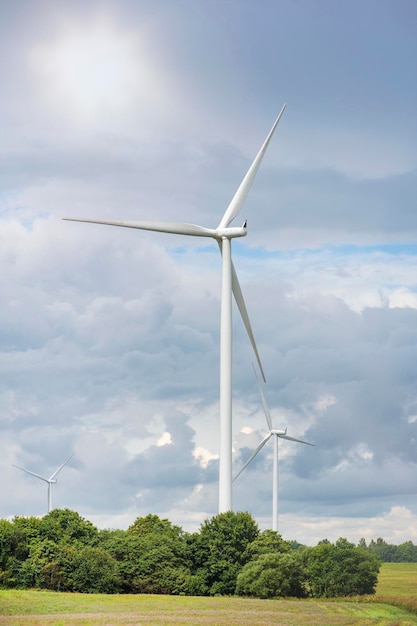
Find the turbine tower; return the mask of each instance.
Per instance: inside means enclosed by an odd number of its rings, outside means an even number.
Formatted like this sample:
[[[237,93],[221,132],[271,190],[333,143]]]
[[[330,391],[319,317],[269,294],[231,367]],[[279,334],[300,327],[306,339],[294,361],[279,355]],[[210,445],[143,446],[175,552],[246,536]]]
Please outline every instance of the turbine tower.
[[[269,133],[216,228],[210,229],[190,223],[145,221],[107,221],[88,219],[64,218],[65,220],[101,224],[183,235],[214,238],[219,245],[222,261],[221,315],[220,328],[220,429],[219,464],[219,513],[232,510],[232,292],[235,299],[255,353],[258,364],[264,380],[265,378],[239,282],[231,257],[231,242],[233,238],[247,236],[247,221],[240,227],[229,227],[238,214],[247,196],[270,141],[285,109],[285,103]]]
[[[30,475],[34,476],[48,483],[47,499],[48,503],[48,514],[52,509],[52,485],[57,483],[56,477],[63,468],[69,461],[74,455],[74,453],[48,478],[44,477],[38,474],[19,466],[13,464],[13,466],[25,472]]]
[[[288,429],[282,430],[273,429],[271,416],[266,401],[264,394],[254,368],[257,383],[269,431],[267,435],[262,440],[250,457],[234,478],[233,482],[237,479],[246,468],[257,455],[270,438],[273,437],[274,452],[273,461],[273,473],[272,496],[272,530],[278,531],[278,440],[280,438],[300,443],[311,446],[315,445],[298,439],[297,439],[286,434]]]

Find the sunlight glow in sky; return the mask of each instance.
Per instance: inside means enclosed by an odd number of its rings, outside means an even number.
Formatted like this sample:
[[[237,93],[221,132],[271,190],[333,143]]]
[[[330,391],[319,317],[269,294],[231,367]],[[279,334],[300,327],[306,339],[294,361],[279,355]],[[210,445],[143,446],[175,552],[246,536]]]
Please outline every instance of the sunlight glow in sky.
[[[57,26],[58,33],[50,40],[34,47],[30,53],[29,60],[40,82],[38,89],[47,106],[51,108],[54,112],[74,116],[84,123],[94,124],[97,117],[122,116],[139,102],[143,105],[150,106],[157,104],[161,95],[156,70],[151,67],[145,46],[141,43],[138,31],[129,31],[115,26],[109,18],[100,17],[81,24],[77,21],[65,21]]]

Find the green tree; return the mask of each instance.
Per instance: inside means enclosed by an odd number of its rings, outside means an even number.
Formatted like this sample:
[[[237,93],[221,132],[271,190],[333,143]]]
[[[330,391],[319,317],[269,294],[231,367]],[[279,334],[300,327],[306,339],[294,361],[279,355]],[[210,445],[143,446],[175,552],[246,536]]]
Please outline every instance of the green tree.
[[[398,561],[405,562],[417,562],[417,546],[411,541],[406,541],[398,546]]]
[[[41,522],[41,518],[33,516],[15,516],[12,522],[15,529],[22,531],[25,535],[28,541],[33,539],[37,539],[40,535]]]
[[[193,538],[194,544],[192,548],[192,553],[194,561],[194,569],[193,574],[199,574],[204,581],[210,595],[231,595],[235,593],[237,575],[250,558],[247,552],[247,547],[258,537],[259,529],[253,517],[248,512],[236,512],[229,511],[218,515],[204,522],[200,529],[200,533]]]
[[[417,562],[417,546],[414,545],[412,541],[407,541],[400,545],[388,544],[383,538],[379,538],[375,541],[371,540],[367,549],[371,553],[377,556],[382,562]]]
[[[84,519],[76,512],[69,509],[54,509],[42,518],[40,526],[40,537],[49,539],[57,543],[66,543],[80,546],[96,546],[99,540],[99,534],[97,528],[89,521]]]
[[[250,596],[261,598],[269,598],[290,596],[295,597],[305,597],[304,580],[304,570],[300,556],[296,551],[281,553],[277,552],[260,554],[255,560],[251,561],[244,566],[237,577],[236,593],[239,595]]]
[[[81,549],[74,551],[72,558],[67,566],[67,583],[72,591],[87,593],[115,593],[121,590],[121,578],[118,563],[110,554],[101,548],[91,547],[85,547]]]
[[[56,590],[63,590],[66,588],[65,583],[65,574],[63,565],[64,561],[63,554],[63,548],[58,544],[48,539],[33,541],[31,545],[29,554],[26,560],[22,562],[17,575],[17,583],[19,587],[30,588],[44,588]]]
[[[386,562],[394,562],[399,561],[398,546],[388,544],[383,538],[377,538],[376,542],[372,539],[368,548],[369,552],[376,555],[381,561]]]
[[[1,518],[0,523],[0,588],[6,588],[14,585],[11,572],[11,566],[12,566],[17,546],[17,539],[16,532],[13,525],[10,521]]]
[[[181,527],[173,525],[168,519],[162,519],[153,514],[149,514],[144,517],[138,517],[132,525],[128,528],[127,532],[130,534],[134,534],[138,536],[159,535],[175,537],[175,538],[182,537],[184,533]]]
[[[137,565],[142,549],[142,540],[136,536],[127,534],[127,531],[116,530],[114,531],[107,531],[101,534],[99,546],[113,557],[117,561],[121,578],[121,587],[124,592],[136,592],[133,582],[137,572]]]
[[[362,548],[358,548],[343,538],[339,538],[335,544],[328,542],[323,542],[312,548],[305,548],[302,552],[306,566],[307,578],[310,594],[314,597],[327,597],[348,596],[375,593],[380,563],[377,558]]]
[[[148,516],[144,518],[140,518],[125,532],[108,533],[106,538],[99,544],[117,560],[122,578],[122,587],[125,591],[137,593],[162,593],[170,594],[187,593],[187,584],[192,587],[196,587],[196,581],[188,580],[191,573],[190,569],[189,550],[185,534],[179,527],[174,526],[167,520],[161,520],[156,516]]]
[[[19,578],[19,572],[22,565],[29,555],[32,544],[37,541],[39,537],[40,519],[35,517],[15,517],[12,522],[5,520],[0,520],[0,587],[12,587],[20,585]]]
[[[15,548],[14,555],[18,560],[22,560],[26,559],[29,553],[31,544],[39,540],[41,525],[41,519],[33,516],[27,517],[17,516],[13,519],[14,539],[14,544]]]
[[[277,553],[281,553],[288,552],[291,548],[290,543],[283,540],[281,535],[276,531],[268,529],[262,532],[256,537],[254,541],[249,544],[246,549],[246,556],[248,561],[254,559],[262,554]]]

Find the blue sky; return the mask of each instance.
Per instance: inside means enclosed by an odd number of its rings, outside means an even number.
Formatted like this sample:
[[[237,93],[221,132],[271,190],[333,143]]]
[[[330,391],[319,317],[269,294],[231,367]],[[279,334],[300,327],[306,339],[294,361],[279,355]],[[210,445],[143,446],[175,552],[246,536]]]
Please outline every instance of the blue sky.
[[[275,426],[317,445],[313,449],[283,441],[280,450],[279,528],[285,537],[308,543],[345,536],[352,540],[381,536],[394,543],[417,538],[417,358],[417,226],[416,203],[417,10],[414,1],[319,1],[191,0],[139,2],[26,2],[3,2],[0,118],[2,123],[0,194],[0,429],[0,516],[41,515],[46,511],[46,486],[12,467],[12,463],[49,475],[74,451],[53,492],[56,506],[73,508],[101,527],[127,527],[137,516],[155,512],[191,530],[217,511],[220,263],[217,247],[196,239],[61,221],[62,217],[177,220],[215,228],[284,102],[288,105],[236,224],[248,219],[248,237],[234,244],[234,258],[267,377],[265,392]],[[253,354],[237,314],[234,319],[233,421],[234,465],[236,473],[267,430],[251,366]],[[251,511],[263,529],[271,526],[272,451],[267,447],[234,488],[234,509]]]

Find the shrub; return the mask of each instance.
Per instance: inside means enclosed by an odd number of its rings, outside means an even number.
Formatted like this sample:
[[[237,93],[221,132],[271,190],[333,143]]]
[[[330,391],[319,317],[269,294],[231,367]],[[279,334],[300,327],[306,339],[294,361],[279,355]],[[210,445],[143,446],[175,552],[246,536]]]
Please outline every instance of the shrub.
[[[245,565],[237,577],[236,593],[239,595],[251,596],[261,598],[269,598],[289,596],[296,597],[305,597],[305,592],[303,582],[304,576],[303,567],[299,557],[295,552],[289,553],[272,553],[262,554],[252,561]]]

